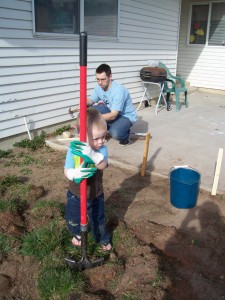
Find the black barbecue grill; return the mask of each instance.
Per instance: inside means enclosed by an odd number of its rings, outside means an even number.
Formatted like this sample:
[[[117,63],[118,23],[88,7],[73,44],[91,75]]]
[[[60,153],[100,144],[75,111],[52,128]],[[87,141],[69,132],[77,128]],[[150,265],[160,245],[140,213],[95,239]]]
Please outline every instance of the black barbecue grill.
[[[164,68],[154,67],[143,67],[140,72],[140,79],[141,77],[142,81],[151,82],[155,82],[157,83],[162,82],[166,80],[167,74],[166,70]]]

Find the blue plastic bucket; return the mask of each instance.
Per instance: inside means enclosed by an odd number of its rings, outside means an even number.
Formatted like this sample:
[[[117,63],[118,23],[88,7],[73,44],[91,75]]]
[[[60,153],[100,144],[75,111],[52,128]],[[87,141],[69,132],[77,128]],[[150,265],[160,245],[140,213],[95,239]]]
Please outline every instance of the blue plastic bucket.
[[[201,176],[200,173],[193,169],[188,167],[177,167],[179,168],[174,168],[170,173],[170,201],[173,206],[177,208],[187,209],[189,208],[193,208],[196,204],[198,196],[199,190],[200,180]]]

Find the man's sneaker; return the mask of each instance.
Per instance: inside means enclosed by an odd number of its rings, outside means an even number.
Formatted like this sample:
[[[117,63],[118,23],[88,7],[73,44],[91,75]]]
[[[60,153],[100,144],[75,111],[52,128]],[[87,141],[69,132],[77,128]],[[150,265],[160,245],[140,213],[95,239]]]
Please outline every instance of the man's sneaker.
[[[120,142],[119,140],[119,144],[122,146],[125,146],[129,144],[129,140],[122,140]]]

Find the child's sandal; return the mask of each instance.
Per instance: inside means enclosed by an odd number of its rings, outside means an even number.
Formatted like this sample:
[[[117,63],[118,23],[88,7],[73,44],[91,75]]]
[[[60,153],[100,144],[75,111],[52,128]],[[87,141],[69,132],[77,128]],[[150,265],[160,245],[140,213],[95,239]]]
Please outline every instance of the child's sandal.
[[[109,243],[105,244],[102,244],[102,250],[105,251],[111,251],[112,249],[112,245]]]
[[[77,247],[81,247],[81,236],[77,235],[76,235],[72,238],[72,242],[73,246]]]

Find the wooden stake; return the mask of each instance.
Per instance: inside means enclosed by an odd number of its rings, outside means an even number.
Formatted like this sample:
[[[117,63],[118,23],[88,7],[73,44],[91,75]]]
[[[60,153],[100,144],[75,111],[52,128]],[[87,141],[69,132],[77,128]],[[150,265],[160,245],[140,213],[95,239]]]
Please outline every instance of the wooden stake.
[[[150,133],[148,132],[146,133],[145,144],[143,158],[143,160],[141,172],[141,176],[145,176],[146,167],[148,154],[149,148],[150,137]]]
[[[220,148],[219,149],[217,160],[216,168],[214,178],[213,184],[212,191],[211,195],[216,195],[217,189],[219,178],[221,165],[222,161],[223,154],[223,150],[224,149]]]

